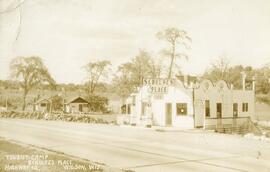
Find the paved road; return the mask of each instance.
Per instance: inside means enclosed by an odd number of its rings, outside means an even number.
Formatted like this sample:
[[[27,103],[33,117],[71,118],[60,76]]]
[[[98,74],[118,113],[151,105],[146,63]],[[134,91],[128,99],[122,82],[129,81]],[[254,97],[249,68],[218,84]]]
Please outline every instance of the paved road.
[[[151,129],[144,129],[136,127],[99,125],[61,122],[57,121],[27,120],[15,119],[0,119],[0,136],[47,148],[99,162],[102,162],[112,167],[127,169],[131,169],[140,172],[156,172],[203,171],[207,172],[212,171],[251,171],[270,172],[270,143],[241,137],[241,136],[220,134],[196,130],[191,131],[163,132],[158,132]]]

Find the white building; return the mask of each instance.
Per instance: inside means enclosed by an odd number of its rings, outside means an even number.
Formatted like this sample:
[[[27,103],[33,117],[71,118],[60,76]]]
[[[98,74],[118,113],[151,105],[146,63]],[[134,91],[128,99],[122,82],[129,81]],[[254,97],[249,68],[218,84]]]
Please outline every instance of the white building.
[[[226,82],[221,80],[214,84],[208,80],[203,80],[202,82],[194,84],[192,83],[188,84],[183,82],[178,79],[144,79],[142,87],[139,88],[137,93],[133,93],[127,100],[126,103],[130,108],[130,124],[135,125],[141,125],[168,126],[184,128],[193,128],[197,127],[210,128],[215,127],[218,125],[232,125],[237,123],[240,124],[241,122],[254,115],[254,90],[236,90],[228,86]]]
[[[51,112],[51,110],[52,102],[50,98],[45,98],[43,99],[42,99],[34,103],[34,111],[43,112]]]
[[[240,124],[244,122],[248,117],[253,118],[255,114],[255,93],[254,89],[250,90],[246,90],[244,89],[240,90],[236,90],[231,87],[229,87],[225,81],[219,81],[215,84],[208,80],[202,81],[197,89],[195,89],[195,98],[194,102],[195,106],[195,126],[200,127],[211,128],[215,126],[219,123],[221,125],[229,125],[233,123],[237,123]],[[221,118],[223,120],[217,120]]]

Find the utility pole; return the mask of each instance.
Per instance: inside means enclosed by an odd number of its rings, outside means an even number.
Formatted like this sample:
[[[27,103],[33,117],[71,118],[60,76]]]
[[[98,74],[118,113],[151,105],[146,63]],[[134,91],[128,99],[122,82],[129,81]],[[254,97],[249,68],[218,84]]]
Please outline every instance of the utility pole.
[[[6,95],[6,112],[8,109],[8,100]]]
[[[62,102],[63,100],[62,105],[62,112],[65,113],[66,112],[65,103],[66,95],[66,91],[64,87],[62,87],[62,94],[61,92],[62,98]]]
[[[245,72],[241,72],[242,78],[242,90],[243,90],[247,89],[245,88],[246,86],[246,78],[247,76]]]
[[[194,129],[195,127],[195,86],[196,85],[192,84],[192,99],[193,113],[193,119]]]

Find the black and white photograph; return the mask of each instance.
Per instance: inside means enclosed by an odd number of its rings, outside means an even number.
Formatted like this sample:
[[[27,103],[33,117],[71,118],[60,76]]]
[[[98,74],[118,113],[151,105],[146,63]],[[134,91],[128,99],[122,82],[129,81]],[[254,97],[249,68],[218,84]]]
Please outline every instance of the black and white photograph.
[[[0,0],[0,172],[176,172],[270,172],[270,0],[265,0]]]

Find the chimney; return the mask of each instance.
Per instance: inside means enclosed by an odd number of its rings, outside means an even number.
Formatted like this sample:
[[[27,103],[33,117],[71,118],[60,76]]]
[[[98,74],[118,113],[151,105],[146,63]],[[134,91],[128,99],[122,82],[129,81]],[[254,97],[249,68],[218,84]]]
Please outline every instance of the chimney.
[[[246,84],[245,80],[246,82],[246,73],[245,72],[241,72],[242,76],[242,88],[244,91],[246,87],[245,83]]]

